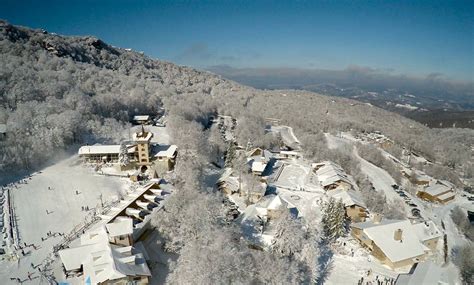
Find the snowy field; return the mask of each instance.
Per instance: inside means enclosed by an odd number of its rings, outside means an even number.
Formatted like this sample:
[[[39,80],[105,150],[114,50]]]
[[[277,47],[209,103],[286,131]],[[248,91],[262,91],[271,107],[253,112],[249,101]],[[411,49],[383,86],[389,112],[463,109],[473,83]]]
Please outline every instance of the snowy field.
[[[19,284],[18,279],[21,283],[32,284],[48,284],[47,279],[41,275],[53,275],[61,279],[62,273],[60,262],[56,261],[50,271],[40,274],[40,269],[51,261],[51,255],[54,247],[64,241],[63,236],[77,231],[79,235],[83,233],[79,229],[87,222],[91,222],[95,212],[100,210],[102,203],[108,204],[126,194],[131,188],[131,183],[128,178],[101,175],[96,173],[91,166],[84,166],[76,154],[34,173],[30,177],[1,177],[2,182],[14,182],[9,186],[11,193],[20,241],[17,245],[21,246],[15,256],[5,254],[0,262],[0,284]],[[164,144],[169,144],[170,140],[166,127],[146,126],[145,128],[154,133],[153,142]],[[130,134],[138,130],[141,126],[135,126],[130,129]],[[91,227],[95,227],[105,221],[97,221]]]
[[[59,243],[63,239],[59,234],[66,234],[85,221],[86,217],[91,215],[95,208],[101,205],[101,194],[103,202],[116,199],[120,193],[124,193],[129,185],[128,179],[95,175],[92,169],[81,165],[77,156],[75,155],[67,159],[63,160],[36,173],[32,177],[26,184],[18,184],[12,190],[12,194],[15,214],[17,221],[20,240],[20,245],[33,245],[24,249],[25,257],[19,252],[20,262],[2,261],[0,265],[0,284],[18,284],[9,278],[19,278],[33,284],[40,284],[39,272],[31,267],[31,263],[35,265],[41,264],[52,251],[53,246]],[[34,276],[38,278],[33,281],[28,280],[28,272],[35,272]],[[83,211],[82,207],[88,207],[89,211]],[[48,231],[52,234],[48,237]]]
[[[320,210],[320,203],[324,196],[324,191],[318,192],[314,192],[294,191],[288,190],[281,188],[277,188],[277,192],[282,198],[282,199],[298,209],[298,215],[304,217],[309,216],[310,210]]]

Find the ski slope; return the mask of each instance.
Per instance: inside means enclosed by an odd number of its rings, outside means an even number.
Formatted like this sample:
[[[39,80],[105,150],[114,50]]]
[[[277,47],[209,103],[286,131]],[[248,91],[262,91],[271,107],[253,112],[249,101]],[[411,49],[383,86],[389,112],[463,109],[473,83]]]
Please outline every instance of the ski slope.
[[[9,278],[19,278],[33,284],[41,284],[37,268],[32,268],[31,264],[36,265],[44,263],[52,251],[52,248],[62,240],[61,235],[48,236],[48,232],[55,233],[67,234],[77,226],[83,224],[86,218],[91,217],[95,208],[101,205],[101,194],[104,202],[115,199],[129,187],[128,179],[96,175],[91,169],[80,164],[76,155],[48,167],[39,172],[33,174],[26,184],[18,184],[11,189],[12,199],[14,203],[20,241],[19,245],[30,244],[35,245],[24,248],[26,256],[22,256],[21,250],[17,252],[20,257],[19,261],[13,261],[1,260],[0,265],[0,284],[19,284]],[[32,281],[28,280],[28,272],[35,272],[32,278],[37,277]],[[89,212],[81,209],[85,206],[89,207]]]

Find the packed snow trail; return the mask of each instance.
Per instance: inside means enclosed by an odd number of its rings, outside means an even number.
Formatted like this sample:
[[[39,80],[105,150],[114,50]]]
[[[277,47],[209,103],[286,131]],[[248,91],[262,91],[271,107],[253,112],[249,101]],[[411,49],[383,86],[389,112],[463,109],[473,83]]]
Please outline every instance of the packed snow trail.
[[[385,195],[387,199],[392,201],[395,199],[401,199],[393,189],[391,185],[397,184],[393,178],[384,170],[378,167],[359,156],[355,150],[354,152],[355,156],[359,159],[360,163],[360,167],[363,173],[367,175],[368,178],[372,183],[376,191],[382,191]]]

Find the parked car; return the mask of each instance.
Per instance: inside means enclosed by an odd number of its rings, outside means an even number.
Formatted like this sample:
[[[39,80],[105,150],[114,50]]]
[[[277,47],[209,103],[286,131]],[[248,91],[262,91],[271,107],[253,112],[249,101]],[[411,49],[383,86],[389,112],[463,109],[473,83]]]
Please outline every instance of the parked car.
[[[393,189],[397,190],[398,188],[399,190],[399,186],[396,184],[392,184],[394,185],[391,185]]]
[[[468,197],[469,202],[470,201],[474,201],[474,196],[470,196],[472,197]]]
[[[418,217],[420,216],[420,210],[417,208],[413,208],[411,211],[412,215]]]
[[[465,186],[464,188],[464,192],[465,191],[471,194],[474,194],[474,192],[473,187],[469,186]]]
[[[404,193],[402,192],[397,194],[399,194],[399,196],[404,197],[409,197]]]
[[[408,205],[412,207],[417,207],[417,205],[412,202],[408,203]]]

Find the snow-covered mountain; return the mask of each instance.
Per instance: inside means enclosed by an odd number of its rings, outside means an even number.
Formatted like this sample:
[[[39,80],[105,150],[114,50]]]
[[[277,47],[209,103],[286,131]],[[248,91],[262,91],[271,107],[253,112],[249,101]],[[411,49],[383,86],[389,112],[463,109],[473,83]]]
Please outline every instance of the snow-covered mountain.
[[[222,78],[214,74],[153,59],[139,52],[111,46],[94,37],[74,37],[57,35],[46,31],[15,26],[1,20],[0,28],[0,124],[6,124],[7,132],[11,134],[0,145],[0,165],[31,167],[43,163],[54,153],[75,143],[115,141],[119,140],[116,130],[138,113],[155,113],[161,110],[164,101],[176,96],[191,96],[195,94],[213,97],[214,109],[227,109],[231,112],[247,109],[253,104],[260,104],[254,114],[261,118],[275,116],[285,119],[287,124],[308,124],[301,130],[324,128],[339,128],[359,130],[375,130],[382,131],[396,141],[404,145],[410,144],[422,152],[434,156],[441,154],[444,146],[437,146],[437,150],[433,150],[428,142],[435,137],[437,141],[449,140],[441,131],[433,131],[413,121],[375,107],[348,99],[324,96],[304,91],[266,91],[254,89]],[[469,145],[469,140],[453,142]]]

